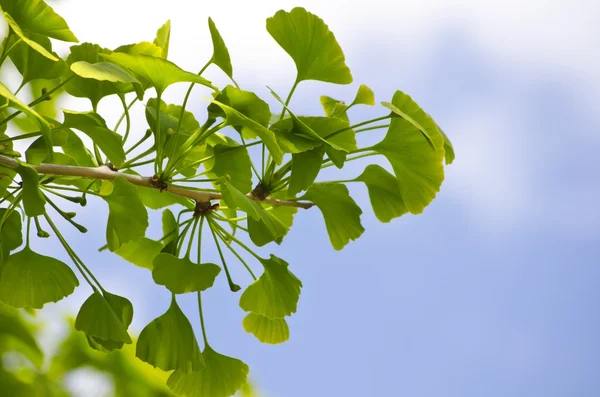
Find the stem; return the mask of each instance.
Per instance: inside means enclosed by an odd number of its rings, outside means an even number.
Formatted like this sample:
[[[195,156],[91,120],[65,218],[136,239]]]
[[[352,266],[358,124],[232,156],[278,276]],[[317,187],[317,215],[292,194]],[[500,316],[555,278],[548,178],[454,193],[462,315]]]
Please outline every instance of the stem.
[[[83,226],[75,222],[51,200],[49,199],[47,195],[43,195],[48,203],[54,208],[56,212],[60,215],[67,221],[82,233],[86,233],[87,229]]]
[[[130,131],[131,123],[129,111],[129,107],[127,105],[125,101],[125,96],[123,95],[117,95],[120,99],[124,109],[124,113],[126,120],[126,131],[123,138],[122,142],[123,146],[124,146],[128,138]],[[114,130],[115,134],[116,133],[122,119],[122,117],[118,122]],[[134,103],[135,99],[134,101],[132,101],[130,106]]]
[[[389,124],[384,124],[386,125],[381,125],[364,128],[360,129],[356,129],[355,132],[356,133],[372,130],[387,128],[391,125]]]
[[[234,241],[257,259],[260,261],[263,259],[259,256],[253,251],[243,243],[234,236],[219,225],[215,224],[216,227],[227,237]]]
[[[205,349],[210,346],[208,342],[207,337],[203,313],[201,297],[201,293],[199,290],[197,293],[198,301],[199,313],[202,331],[204,343],[205,343]]]
[[[31,165],[39,174],[53,175],[74,176],[91,179],[112,180],[119,176],[123,177],[135,185],[151,188],[155,188],[151,182],[151,177],[146,177],[114,171],[106,166],[88,167],[43,163],[37,166]],[[193,189],[174,186],[168,186],[168,191],[173,194],[178,195],[202,202],[221,199],[222,195],[219,193],[193,190]],[[314,204],[310,202],[301,202],[289,200],[283,200],[268,198],[264,200],[260,200],[250,194],[245,197],[255,201],[260,201],[266,204],[290,206],[307,209],[312,207]],[[7,156],[0,155],[0,165],[10,168],[14,168],[18,167],[18,162],[14,159]]]
[[[44,133],[41,131],[35,131],[37,132],[33,132],[24,134],[14,137],[5,137],[0,139],[0,142],[14,141],[19,140],[26,139],[34,137],[40,136]]]
[[[225,240],[224,236],[221,235],[219,231],[217,231],[217,232],[227,247],[238,259],[244,266],[254,280],[256,280],[257,279],[251,268],[249,266],[243,259],[233,248],[230,243],[229,243]]]
[[[183,243],[187,234],[192,224],[193,223],[188,223],[185,227],[183,231],[178,237],[176,249],[176,253],[178,256],[180,252],[183,245]]]
[[[236,228],[238,228],[244,231],[249,232],[247,228],[244,227],[239,225],[237,222],[233,221],[226,217],[218,215],[219,214],[213,214],[213,216],[214,218],[223,222],[227,222],[234,226]]]
[[[185,258],[189,259],[191,251],[193,241],[198,224],[199,219],[197,218],[196,217],[193,223],[192,229],[188,244],[187,250],[185,256]]]
[[[197,263],[200,264],[201,262],[201,248],[202,238],[203,226],[205,219],[205,217],[201,217],[200,225],[199,230],[198,236],[197,255]]]
[[[30,231],[31,221],[31,217],[28,217],[27,221],[26,238],[26,248],[29,248],[30,246]]]
[[[29,107],[32,107],[46,99],[48,97],[70,81],[75,75],[72,75],[59,84],[51,90],[42,95],[35,100],[28,104]],[[5,118],[4,120],[0,121],[0,126],[7,123],[9,121],[20,114],[22,112],[19,110],[13,113]]]
[[[300,80],[296,79],[285,102],[285,105],[282,110],[279,120],[282,120],[284,116],[288,106],[291,100],[293,94],[299,83],[299,81]]]
[[[125,118],[126,116],[129,120],[129,111],[138,99],[136,96],[126,107],[124,104],[124,111],[117,122],[113,130],[116,133],[120,125]],[[123,104],[125,99],[125,98],[123,96],[122,101]]]
[[[261,178],[261,177],[257,171],[251,159],[250,158],[250,162],[251,168],[254,173],[260,182]],[[246,146],[247,148],[247,145],[242,135],[240,134],[241,139],[243,146]],[[264,156],[263,158],[263,176],[264,174]],[[263,146],[263,153],[264,151],[264,144]]]
[[[176,136],[179,133],[183,120],[184,113],[186,108],[189,97],[195,84],[196,83],[192,82],[189,87],[184,98],[179,120],[175,133]],[[196,74],[200,76],[208,67],[212,62],[212,57],[202,68],[202,69]]]
[[[8,44],[10,39],[14,33],[12,29],[9,26],[9,31],[7,36],[5,39],[4,44],[2,49],[2,53],[0,57],[0,64],[1,66],[10,52],[22,39],[20,38],[7,49],[6,44]]]
[[[151,159],[128,165],[125,168],[121,167],[121,169],[127,169],[134,168],[140,166],[149,164],[154,162],[156,160],[154,159]]]
[[[156,135],[156,141],[155,145],[157,152],[157,156],[155,166],[155,172],[158,176],[162,171],[162,163],[163,159],[162,154],[163,156],[162,149],[162,136],[160,128],[160,113],[161,97],[162,93],[157,91],[156,112],[156,127],[155,131]]]
[[[152,147],[148,149],[142,153],[124,163],[121,167],[122,169],[130,167],[130,163],[131,164],[140,159],[151,154],[155,151],[155,147],[153,145]]]
[[[332,133],[325,137],[325,139],[329,139],[343,132],[357,128],[366,125],[379,121],[380,121],[392,118],[391,114],[389,115],[388,115],[373,119],[362,122],[348,127],[343,128]]]
[[[226,273],[227,279],[231,290],[235,293],[237,291],[242,288],[234,283],[229,272],[226,262],[219,243],[214,229],[215,223],[209,219],[208,220],[209,226],[219,253],[219,255],[223,264],[224,269]]]
[[[347,162],[370,156],[376,155],[379,154],[375,152],[371,152],[369,153],[365,153],[354,157],[348,158],[347,158],[345,162],[347,163]],[[326,160],[323,164],[321,168],[322,169],[330,167],[334,165],[332,161],[330,160]],[[328,162],[327,163],[327,164],[324,163]]]
[[[152,131],[151,130],[147,130],[146,134],[135,144],[129,149],[125,152],[126,155],[133,151],[152,135]]]

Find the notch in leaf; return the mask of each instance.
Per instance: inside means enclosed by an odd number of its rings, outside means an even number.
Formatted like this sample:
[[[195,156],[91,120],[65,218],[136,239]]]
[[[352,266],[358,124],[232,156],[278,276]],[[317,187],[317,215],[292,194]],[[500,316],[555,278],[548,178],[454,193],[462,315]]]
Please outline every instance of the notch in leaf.
[[[289,328],[285,319],[273,319],[253,313],[249,313],[243,320],[243,325],[246,332],[251,333],[262,343],[275,344],[283,343],[289,339]]]
[[[280,319],[295,313],[300,294],[302,283],[288,268],[289,264],[281,258],[272,255],[267,259],[260,259],[265,271],[263,273],[260,278],[248,286],[240,298],[240,306],[244,311],[251,312],[272,319]]]
[[[9,256],[3,265],[0,278],[0,301],[10,306],[17,308],[29,307],[39,309],[46,303],[58,301],[72,293],[79,283],[74,273],[68,265],[54,258],[41,255],[33,251],[26,246],[23,250]]]
[[[212,263],[196,264],[186,258],[181,258],[165,253],[161,253],[154,258],[153,263],[153,279],[157,284],[166,286],[169,290],[175,294],[182,294],[190,292],[203,291],[213,286],[215,279],[222,269],[217,265]]]
[[[136,355],[139,359],[165,371],[176,370],[186,373],[198,371],[204,369],[204,362],[192,327],[189,321],[178,305],[173,295],[169,310],[151,322],[142,330],[136,345]]]

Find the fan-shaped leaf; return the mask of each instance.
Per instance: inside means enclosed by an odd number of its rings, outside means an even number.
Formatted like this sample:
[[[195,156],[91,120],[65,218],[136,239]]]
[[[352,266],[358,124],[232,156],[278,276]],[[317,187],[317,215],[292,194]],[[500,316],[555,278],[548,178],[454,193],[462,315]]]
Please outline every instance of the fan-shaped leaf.
[[[45,132],[45,133],[49,133],[49,125],[47,121],[39,114],[34,110],[17,98],[5,85],[0,82],[0,96],[5,97],[8,101],[8,106],[15,108],[21,111],[29,117],[35,119],[39,125],[41,130]]]
[[[26,215],[30,217],[39,216],[45,213],[45,206],[46,200],[39,187],[39,180],[38,173],[30,166],[23,163],[19,163],[15,170],[21,177],[23,184],[23,203]]]
[[[313,183],[320,172],[325,152],[325,146],[322,145],[311,150],[300,153],[296,153],[292,154],[292,164],[290,180],[288,188],[288,195],[294,197],[303,190],[307,190]]]
[[[232,147],[220,144],[213,147],[214,159],[211,166],[207,166],[208,177],[213,178],[222,177],[229,174],[231,184],[243,193],[249,193],[252,189],[252,182],[251,161],[246,147],[240,146]]]
[[[243,325],[246,332],[251,333],[262,343],[275,344],[283,343],[289,339],[289,328],[285,319],[271,319],[254,313],[250,313],[243,319]]]
[[[75,329],[86,333],[88,336],[98,338],[105,341],[132,343],[131,339],[127,332],[127,328],[120,313],[116,313],[112,306],[105,297],[99,291],[94,291],[83,304],[78,313],[75,323]]]
[[[413,214],[421,213],[424,209],[433,199],[439,190],[444,178],[443,159],[444,155],[443,144],[443,138],[432,119],[412,101],[410,97],[400,91],[396,91],[392,103],[397,109],[402,109],[427,132],[437,150],[433,150],[431,145],[423,136],[423,132],[411,122],[403,117],[393,117],[386,137],[372,148],[386,157],[393,167],[402,197],[407,208]]]
[[[6,216],[5,220],[1,227],[1,233],[0,233],[2,244],[2,248],[6,251],[5,254],[8,255],[8,251],[14,250],[21,246],[23,242],[21,216],[17,210],[13,210],[7,217],[6,215],[7,208],[0,208],[0,221]]]
[[[283,235],[279,236],[274,236],[268,228],[266,227],[264,222],[257,221],[250,217],[248,219],[248,233],[253,243],[258,246],[263,246],[270,242],[274,241],[278,244],[282,243],[283,238],[287,232]],[[295,207],[285,206],[274,206],[268,211],[266,211],[269,216],[276,218],[278,223],[280,223],[288,230],[292,226],[294,214],[299,210]]]
[[[157,31],[155,39],[153,43],[162,49],[162,57],[166,59],[168,58],[169,42],[170,42],[171,24],[169,19]]]
[[[79,76],[85,78],[103,81],[126,83],[134,83],[141,84],[136,78],[116,64],[105,62],[90,63],[86,61],[78,61],[70,64],[70,69]]]
[[[108,128],[105,121],[101,116],[94,112],[79,112],[63,110],[64,116],[64,127],[76,129],[86,134],[106,155],[113,164],[118,167],[124,163],[125,157],[121,136]]]
[[[229,53],[224,41],[212,19],[209,16],[208,23],[213,45],[213,54],[211,59],[212,63],[219,67],[225,74],[231,78],[233,78],[233,73],[231,61]]]
[[[340,250],[351,240],[355,240],[361,236],[364,231],[360,221],[361,209],[350,196],[346,186],[339,184],[319,183],[312,186],[301,199],[309,200],[316,204],[322,213],[331,243],[336,250]]]
[[[264,271],[260,278],[248,286],[240,298],[240,306],[243,310],[264,316],[273,319],[280,319],[295,312],[299,298],[302,285],[301,281],[288,270],[288,263],[272,254],[269,259],[261,259],[261,262],[264,266]]]
[[[0,278],[0,300],[10,306],[18,308],[28,307],[35,308],[42,308],[44,304],[58,301],[72,293],[79,283],[73,271],[64,263],[56,259],[38,254],[26,246],[24,249],[8,257],[1,269]]]
[[[113,251],[130,241],[136,241],[145,235],[146,228],[148,227],[148,216],[147,211],[140,199],[135,185],[131,184],[123,176],[118,176],[114,181],[114,187],[110,195],[104,197],[109,206],[109,214],[106,233],[107,242],[110,250]]]
[[[22,84],[26,84],[37,79],[55,79],[64,75],[67,69],[65,61],[61,59],[54,53],[52,53],[52,46],[50,40],[44,36],[32,34],[29,39],[37,43],[58,59],[54,61],[42,55],[24,42],[20,42],[13,47],[9,54],[11,60],[23,78]]]
[[[348,122],[349,120],[348,116],[346,112],[348,106],[343,102],[327,96],[320,96],[320,102],[322,106],[325,111],[327,117],[334,117],[339,118]]]
[[[166,286],[172,293],[179,294],[205,290],[213,286],[215,279],[220,272],[221,268],[217,265],[212,263],[196,264],[185,258],[179,258],[166,253],[161,253],[154,258],[153,263],[154,267],[152,273],[155,283]]]
[[[128,329],[133,317],[133,307],[130,301],[123,297],[103,291],[103,295],[111,308],[126,330]],[[87,335],[88,343],[93,349],[105,352],[109,352],[123,347],[124,343],[123,341],[118,341]]]
[[[219,354],[213,350],[210,346],[206,346],[202,353],[205,364],[205,368],[198,371],[187,374],[182,371],[176,371],[172,373],[167,382],[167,384],[172,391],[184,397],[228,397],[233,395],[246,383],[249,367],[245,363],[240,360]]]
[[[445,134],[443,130],[438,126],[438,129],[442,135],[444,139],[444,145],[445,161],[447,165],[452,164],[455,158],[455,154],[454,150],[453,145],[446,134]]]
[[[176,370],[186,373],[198,371],[204,369],[204,362],[191,324],[179,307],[173,296],[169,309],[163,314],[148,324],[141,332],[136,345],[136,355],[139,359],[165,371]]]
[[[300,7],[296,7],[289,12],[281,10],[272,17],[267,19],[267,30],[278,43],[293,59],[297,68],[297,81],[310,80],[316,80],[340,84],[348,84],[352,82],[351,72],[345,63],[345,58],[342,50],[336,40],[334,35],[320,18]]]
[[[78,41],[74,34],[70,31],[68,25],[62,17],[55,13],[53,9],[42,0],[0,0],[0,6],[6,13],[10,14],[24,31],[38,34],[69,42],[76,42]]]
[[[367,187],[371,203],[376,216],[381,222],[389,222],[394,218],[401,216],[407,212],[406,206],[403,200],[395,177],[383,168],[377,165],[372,164],[367,166],[362,174],[354,180],[364,182]]]
[[[269,105],[254,93],[249,91],[245,91],[229,85],[214,99],[217,101],[227,105],[263,126],[268,127],[271,117]],[[209,114],[215,117],[227,118],[225,113],[218,105],[210,104],[208,110]],[[246,139],[256,138],[257,134],[251,129],[243,127],[236,127]]]
[[[391,110],[393,114],[401,117],[411,124],[421,132],[427,141],[435,151],[436,145],[432,138],[440,135],[439,131],[434,121],[413,101],[411,97],[399,91],[398,90],[394,96],[396,104],[387,102],[380,102],[383,106]]]
[[[104,58],[128,69],[135,73],[139,79],[145,79],[156,89],[159,94],[163,92],[169,85],[180,82],[191,82],[207,86],[212,89],[217,89],[209,81],[195,74],[183,70],[173,63],[165,59],[146,55],[132,55],[124,53],[115,52],[109,55],[103,54]]]
[[[136,241],[130,241],[122,245],[117,249],[113,251],[124,259],[137,266],[152,270],[153,268],[153,259],[159,254],[163,248],[163,244],[145,237],[143,237]]]
[[[362,104],[373,106],[375,105],[375,99],[373,91],[369,87],[365,85],[360,85],[354,100],[351,105]]]

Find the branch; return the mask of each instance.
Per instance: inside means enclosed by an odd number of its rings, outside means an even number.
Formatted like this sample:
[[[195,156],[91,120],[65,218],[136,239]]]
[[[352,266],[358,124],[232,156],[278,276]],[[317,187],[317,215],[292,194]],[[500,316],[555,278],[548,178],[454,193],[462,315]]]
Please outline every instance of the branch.
[[[74,176],[93,179],[113,180],[118,176],[122,176],[134,185],[155,189],[151,181],[152,177],[145,177],[113,171],[107,166],[87,167],[52,164],[47,164],[43,163],[38,166],[31,165],[39,174]],[[189,198],[199,202],[207,202],[210,200],[222,199],[222,195],[219,193],[198,191],[174,186],[169,186],[167,190],[173,194]],[[248,193],[247,197],[253,200],[269,204],[275,205],[296,207],[306,209],[311,208],[314,204],[310,202],[302,202],[274,199],[267,198],[262,201]],[[18,165],[18,162],[12,158],[0,155],[0,165],[15,169]]]

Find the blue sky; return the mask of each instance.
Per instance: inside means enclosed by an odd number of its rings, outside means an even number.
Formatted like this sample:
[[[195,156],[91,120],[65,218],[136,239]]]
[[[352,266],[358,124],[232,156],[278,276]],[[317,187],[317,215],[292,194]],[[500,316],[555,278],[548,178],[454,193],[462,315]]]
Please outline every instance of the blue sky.
[[[299,113],[320,114],[318,96],[324,94],[351,100],[359,83],[373,87],[377,101],[389,100],[396,88],[408,93],[435,118],[454,142],[457,161],[446,169],[446,180],[436,200],[420,216],[406,216],[381,225],[372,214],[365,188],[350,187],[363,210],[364,235],[338,253],[331,248],[319,211],[301,211],[283,245],[268,248],[285,259],[304,284],[298,311],[290,320],[291,340],[280,346],[262,345],[243,331],[237,300],[222,281],[205,296],[209,338],[217,351],[243,359],[251,368],[251,376],[268,397],[325,396],[597,396],[600,389],[600,354],[598,307],[600,300],[600,169],[596,155],[600,147],[600,120],[597,109],[600,90],[599,29],[592,20],[600,8],[595,2],[486,2],[462,1],[451,7],[440,1],[407,1],[404,5],[377,0],[364,4],[345,2],[260,2],[194,6],[194,2],[172,1],[166,10],[163,2],[144,2],[145,19],[131,22],[131,16],[142,2],[54,2],[82,41],[92,41],[108,47],[152,38],[157,27],[170,17],[173,24],[171,59],[192,71],[200,68],[210,54],[206,18],[212,16],[231,50],[236,78],[243,88],[255,90],[277,110],[265,87],[266,83],[284,95],[293,81],[294,66],[264,30],[264,20],[278,9],[302,4],[326,20],[344,49],[356,82],[347,87],[308,82],[299,88],[291,106]],[[69,233],[82,257],[109,290],[131,298],[136,310],[133,327],[136,331],[167,309],[169,293],[153,284],[150,273],[95,249],[104,244],[104,228],[99,221],[85,237]],[[76,309],[90,292],[83,287],[63,303],[47,308],[48,315]],[[100,203],[77,216],[89,226],[105,217],[106,204]],[[199,325],[192,295],[179,299],[194,325]],[[355,120],[386,113],[380,108],[357,110]],[[366,163],[355,162],[346,172],[348,177],[358,175]],[[101,104],[100,113],[117,114],[114,101]],[[185,86],[168,90],[169,100],[178,101]],[[119,30],[106,26],[109,13],[116,20],[111,26],[132,22],[130,26]],[[62,103],[65,108],[86,110],[86,102]],[[56,244],[38,244],[41,251],[56,253]],[[208,76],[221,84],[226,82],[215,68]],[[199,118],[205,104],[193,101]],[[240,283],[249,281],[242,272],[235,272]],[[208,95],[200,90],[194,93],[197,100]],[[156,235],[159,225],[153,224],[150,231]]]

